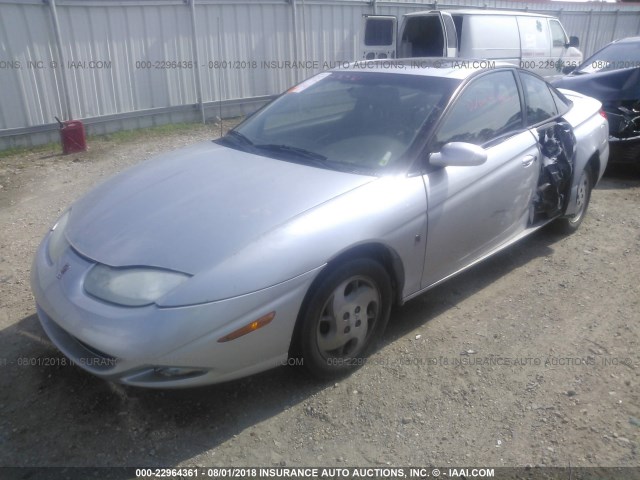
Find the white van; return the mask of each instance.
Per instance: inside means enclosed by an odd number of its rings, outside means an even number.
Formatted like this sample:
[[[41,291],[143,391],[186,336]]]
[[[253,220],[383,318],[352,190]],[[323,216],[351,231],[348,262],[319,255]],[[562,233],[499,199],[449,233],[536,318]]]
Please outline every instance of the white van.
[[[545,76],[561,74],[565,68],[578,66],[584,57],[578,49],[579,42],[577,37],[568,37],[560,21],[552,16],[514,11],[460,9],[417,12],[404,15],[398,32],[398,19],[394,16],[364,15],[361,59],[428,57],[453,57],[471,59],[493,59],[510,62]]]

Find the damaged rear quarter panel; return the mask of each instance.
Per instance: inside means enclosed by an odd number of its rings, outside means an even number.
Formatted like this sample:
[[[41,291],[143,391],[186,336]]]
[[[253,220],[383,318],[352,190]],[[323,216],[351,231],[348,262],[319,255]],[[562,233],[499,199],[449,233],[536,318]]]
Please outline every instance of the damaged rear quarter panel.
[[[577,148],[574,166],[574,175],[569,203],[566,213],[568,215],[575,213],[577,189],[579,177],[578,172],[582,172],[587,166],[592,157],[597,156],[599,160],[599,168],[594,172],[594,187],[602,176],[606,167],[609,155],[609,146],[608,142],[609,128],[607,120],[600,115],[601,103],[597,100],[572,91],[560,90],[573,104],[572,108],[564,115],[564,119],[572,125],[577,141]]]

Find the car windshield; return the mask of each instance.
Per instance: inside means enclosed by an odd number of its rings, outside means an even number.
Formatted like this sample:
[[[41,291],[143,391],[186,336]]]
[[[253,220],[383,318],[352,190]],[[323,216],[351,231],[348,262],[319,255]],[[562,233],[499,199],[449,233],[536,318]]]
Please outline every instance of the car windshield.
[[[245,121],[219,141],[226,146],[284,160],[298,162],[338,170],[369,174],[379,174],[402,164],[406,152],[421,132],[436,120],[460,80],[396,73],[339,71],[321,73],[297,85]]]
[[[636,67],[640,66],[640,42],[626,43],[616,43],[608,45],[585,61],[576,71],[578,73],[591,73]]]

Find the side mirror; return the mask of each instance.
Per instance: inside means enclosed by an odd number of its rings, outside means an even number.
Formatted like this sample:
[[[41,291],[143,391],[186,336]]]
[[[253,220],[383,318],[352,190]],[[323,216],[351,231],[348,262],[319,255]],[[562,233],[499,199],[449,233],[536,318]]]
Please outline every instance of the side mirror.
[[[567,44],[567,48],[573,47],[578,48],[579,46],[579,38],[576,36],[570,36],[568,46]]]
[[[573,65],[574,66],[566,66],[562,68],[562,72],[565,76],[566,75],[574,71],[577,67]]]
[[[452,166],[476,166],[485,163],[487,159],[487,153],[483,148],[469,143],[461,142],[451,142],[444,145],[440,152],[432,153],[429,158],[430,165],[443,167]]]

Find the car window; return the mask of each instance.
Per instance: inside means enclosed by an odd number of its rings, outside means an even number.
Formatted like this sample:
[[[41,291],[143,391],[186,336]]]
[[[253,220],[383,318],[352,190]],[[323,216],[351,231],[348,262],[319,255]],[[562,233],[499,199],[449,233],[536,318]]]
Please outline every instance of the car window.
[[[514,76],[511,70],[487,74],[477,79],[467,86],[457,100],[436,134],[433,150],[438,151],[444,144],[455,141],[467,142],[478,145],[484,144],[497,137],[522,128],[522,114],[518,91]]]
[[[452,94],[460,84],[460,80],[431,76],[361,71],[355,69],[320,73],[291,88],[283,95],[236,127],[233,132],[219,140],[227,146],[279,159],[339,170],[382,173],[397,168],[403,168],[405,159],[404,155],[425,130],[432,128],[440,117]]]
[[[364,43],[368,46],[388,46],[393,44],[393,21],[389,19],[382,19],[368,18],[365,28],[365,36]]]
[[[555,103],[559,114],[562,115],[564,114],[570,109],[571,105],[570,101],[553,87],[550,87],[550,90]]]
[[[562,27],[558,21],[554,20],[549,21],[552,38],[552,43],[553,47],[564,47],[567,43],[566,35]]]
[[[537,124],[558,115],[558,109],[550,91],[549,87],[546,82],[530,74],[521,72],[521,77],[525,94],[525,100],[527,107],[527,125],[529,126]]]
[[[634,68],[640,66],[640,42],[634,42],[614,43],[608,45],[585,61],[576,71],[578,73],[591,73],[629,68]]]
[[[325,122],[339,115],[344,115],[355,107],[356,100],[349,91],[336,82],[318,82],[312,93],[303,96],[297,95],[288,95],[281,99],[280,109],[264,119],[263,130],[268,133],[277,129],[292,128],[302,125]]]

